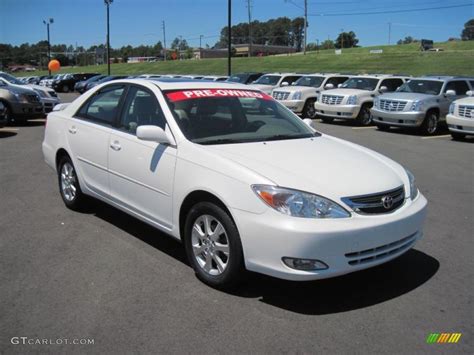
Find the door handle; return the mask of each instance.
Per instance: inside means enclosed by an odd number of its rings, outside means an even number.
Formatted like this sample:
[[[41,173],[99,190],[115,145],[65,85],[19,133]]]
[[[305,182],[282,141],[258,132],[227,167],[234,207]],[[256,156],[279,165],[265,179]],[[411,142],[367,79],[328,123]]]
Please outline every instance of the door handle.
[[[113,150],[117,151],[121,150],[121,146],[119,142],[117,141],[115,141],[111,143],[110,146]]]
[[[77,132],[77,128],[74,126],[71,127],[67,130],[72,134],[76,134]]]

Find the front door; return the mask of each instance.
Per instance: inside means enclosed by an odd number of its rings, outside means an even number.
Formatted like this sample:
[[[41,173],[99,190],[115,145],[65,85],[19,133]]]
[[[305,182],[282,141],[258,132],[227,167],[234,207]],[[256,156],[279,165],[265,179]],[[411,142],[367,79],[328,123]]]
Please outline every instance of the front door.
[[[132,85],[128,91],[118,126],[110,135],[109,154],[109,173],[111,196],[124,206],[161,225],[166,228],[171,228],[172,222],[172,198],[174,174],[176,161],[176,148],[167,145],[139,140],[136,136],[136,129],[142,125],[156,125],[166,130],[166,120],[155,95],[147,89],[140,86]]]

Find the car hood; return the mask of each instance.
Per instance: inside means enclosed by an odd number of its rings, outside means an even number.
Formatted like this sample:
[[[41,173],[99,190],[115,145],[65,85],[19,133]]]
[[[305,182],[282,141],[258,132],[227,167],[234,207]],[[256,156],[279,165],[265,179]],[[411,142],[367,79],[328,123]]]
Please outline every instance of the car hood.
[[[14,93],[21,94],[27,94],[36,93],[33,89],[26,85],[19,85],[12,84],[5,86],[1,87]]]
[[[338,88],[340,89],[333,89],[324,91],[323,94],[332,95],[344,96],[357,95],[368,95],[372,93],[372,91],[363,90],[357,89],[344,89]]]
[[[270,94],[273,89],[277,87],[272,85],[254,84],[252,84],[248,86],[253,89],[260,90],[268,94]]]
[[[375,152],[360,146],[323,134],[321,137],[252,143],[206,146],[209,150],[242,166],[281,186],[322,195],[332,199],[338,200],[343,197],[383,192],[406,184],[408,179],[403,167],[389,159]]]
[[[286,86],[288,87],[283,87],[275,88],[275,91],[284,92],[294,92],[298,91],[305,92],[310,92],[314,93],[319,90],[318,89],[318,88],[306,86]]]
[[[391,93],[386,93],[380,96],[379,95],[380,99],[384,99],[403,100],[413,100],[411,101],[430,99],[436,97],[433,95],[417,93],[394,92]]]
[[[463,105],[474,105],[474,97],[467,97],[465,98],[459,99],[455,101],[456,104]]]

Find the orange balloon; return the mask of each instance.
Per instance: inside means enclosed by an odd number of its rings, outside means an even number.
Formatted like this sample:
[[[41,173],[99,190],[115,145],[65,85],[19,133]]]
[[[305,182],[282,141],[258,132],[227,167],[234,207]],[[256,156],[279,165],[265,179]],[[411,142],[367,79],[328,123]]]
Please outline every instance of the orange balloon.
[[[48,63],[48,69],[51,71],[58,71],[60,68],[60,62],[58,60],[54,59]]]

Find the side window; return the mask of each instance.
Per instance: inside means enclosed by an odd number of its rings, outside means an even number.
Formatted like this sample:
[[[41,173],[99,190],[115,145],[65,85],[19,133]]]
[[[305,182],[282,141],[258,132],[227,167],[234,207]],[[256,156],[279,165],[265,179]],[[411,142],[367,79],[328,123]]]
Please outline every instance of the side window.
[[[144,125],[154,125],[165,129],[165,125],[166,121],[163,113],[155,96],[147,90],[133,86],[129,89],[120,121],[119,128],[120,129],[135,135],[137,127]]]
[[[89,120],[110,125],[114,124],[117,115],[121,97],[124,91],[124,86],[110,86],[105,88],[89,99],[89,100],[86,104],[82,106],[78,113],[78,116]]]
[[[456,93],[456,95],[465,95],[468,90],[469,92],[469,88],[466,82],[458,80],[459,81],[451,81],[447,84],[445,89],[444,92],[445,93],[449,90],[454,90]]]
[[[289,86],[290,85],[295,81],[297,80],[302,76],[289,76],[285,77],[282,81],[282,83],[284,82],[288,82]]]
[[[402,79],[386,79],[384,80],[383,80],[380,86],[380,87],[385,86],[387,87],[387,92],[393,92],[404,83]]]
[[[472,81],[470,81],[471,90],[474,90],[474,80]]]

